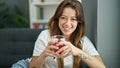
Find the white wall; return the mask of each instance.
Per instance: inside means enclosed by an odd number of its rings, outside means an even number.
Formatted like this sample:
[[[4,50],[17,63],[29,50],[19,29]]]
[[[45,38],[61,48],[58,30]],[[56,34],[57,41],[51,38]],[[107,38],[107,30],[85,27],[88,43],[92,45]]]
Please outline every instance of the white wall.
[[[97,22],[97,41],[98,41],[97,43],[98,49],[102,56],[106,65],[107,65],[107,68],[119,68],[119,58],[120,54],[119,56],[120,52],[119,54],[120,46],[120,38],[119,40],[120,36],[119,37],[120,33],[120,23],[119,25],[120,21],[120,4],[119,4],[120,2],[117,2],[120,0],[98,0],[98,7]]]
[[[82,0],[83,5],[85,14],[86,24],[86,35],[90,38],[92,42],[96,44],[98,50],[102,57],[104,62],[107,67],[108,68],[118,68],[120,67],[120,63],[119,59],[120,55],[119,51],[120,49],[120,38],[119,40],[120,36],[120,6],[119,8],[120,4],[119,5],[120,1],[120,0]],[[96,38],[97,35],[97,40]]]
[[[86,35],[88,36],[95,46],[96,46],[96,32],[97,34],[96,30],[97,32],[96,26],[97,28],[97,0],[82,0],[83,7],[84,11],[85,18],[86,28]]]

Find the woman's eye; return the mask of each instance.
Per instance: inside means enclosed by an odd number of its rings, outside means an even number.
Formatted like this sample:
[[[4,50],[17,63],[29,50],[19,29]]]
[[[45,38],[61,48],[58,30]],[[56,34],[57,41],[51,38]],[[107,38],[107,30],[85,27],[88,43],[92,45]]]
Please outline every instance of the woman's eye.
[[[76,18],[74,18],[70,20],[74,21],[78,21],[77,20]]]
[[[59,17],[62,19],[66,19],[66,17]]]

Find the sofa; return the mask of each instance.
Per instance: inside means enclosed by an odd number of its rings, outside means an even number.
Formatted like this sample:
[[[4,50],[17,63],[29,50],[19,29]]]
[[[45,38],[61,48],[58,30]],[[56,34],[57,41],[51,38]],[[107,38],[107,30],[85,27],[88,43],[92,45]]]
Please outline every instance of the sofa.
[[[32,56],[33,48],[34,48],[34,44],[39,34],[43,29],[37,29],[21,28],[12,28],[8,29],[0,29],[0,68],[11,68],[12,64],[16,63],[18,60],[29,58]]]
[[[34,29],[24,28],[20,29],[16,28],[13,29],[13,28],[9,29],[0,29],[0,68],[11,68],[11,66],[20,60],[25,59],[33,57],[32,56],[34,45],[35,42],[38,36],[42,30],[45,30],[43,29]],[[85,64],[83,62],[81,65],[81,68],[87,68]],[[25,68],[23,67],[14,67],[17,68]]]

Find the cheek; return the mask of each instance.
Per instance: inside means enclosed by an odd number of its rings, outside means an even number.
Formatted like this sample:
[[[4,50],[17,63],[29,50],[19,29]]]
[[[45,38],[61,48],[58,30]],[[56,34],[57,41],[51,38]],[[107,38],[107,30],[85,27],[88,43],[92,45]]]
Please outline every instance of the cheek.
[[[59,21],[58,25],[61,30],[62,24],[63,23]]]
[[[61,24],[59,20],[58,25],[60,29],[60,24]]]
[[[78,23],[74,23],[73,25],[76,30]]]

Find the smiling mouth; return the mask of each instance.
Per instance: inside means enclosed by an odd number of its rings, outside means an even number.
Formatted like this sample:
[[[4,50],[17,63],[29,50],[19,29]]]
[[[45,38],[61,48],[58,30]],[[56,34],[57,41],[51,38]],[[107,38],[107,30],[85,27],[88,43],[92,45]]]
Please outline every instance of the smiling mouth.
[[[63,30],[68,32],[70,29],[71,28],[65,27],[63,27]]]

